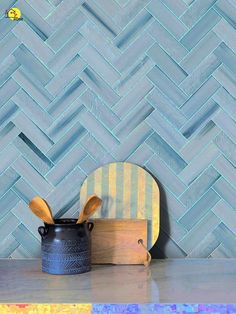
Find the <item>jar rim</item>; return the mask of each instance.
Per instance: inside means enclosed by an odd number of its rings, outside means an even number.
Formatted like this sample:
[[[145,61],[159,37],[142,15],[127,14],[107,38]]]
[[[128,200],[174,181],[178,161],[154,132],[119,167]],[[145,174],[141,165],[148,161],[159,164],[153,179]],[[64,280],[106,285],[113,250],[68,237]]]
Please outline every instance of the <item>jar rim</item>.
[[[49,224],[45,223],[45,225],[50,226],[77,226],[82,225],[86,223],[86,221],[85,221],[82,223],[77,224],[77,219],[71,218],[57,218],[59,219],[54,219],[54,224]]]

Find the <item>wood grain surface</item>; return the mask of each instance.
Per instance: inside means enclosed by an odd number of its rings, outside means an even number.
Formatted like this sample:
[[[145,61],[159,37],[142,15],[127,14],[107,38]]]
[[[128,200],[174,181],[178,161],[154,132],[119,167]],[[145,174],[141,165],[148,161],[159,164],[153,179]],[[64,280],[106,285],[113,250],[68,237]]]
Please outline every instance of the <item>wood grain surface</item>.
[[[147,259],[147,253],[143,247],[138,243],[138,239],[142,239],[145,246],[147,245],[147,220],[143,219],[93,219],[94,227],[91,234],[92,236],[92,264],[143,264]]]

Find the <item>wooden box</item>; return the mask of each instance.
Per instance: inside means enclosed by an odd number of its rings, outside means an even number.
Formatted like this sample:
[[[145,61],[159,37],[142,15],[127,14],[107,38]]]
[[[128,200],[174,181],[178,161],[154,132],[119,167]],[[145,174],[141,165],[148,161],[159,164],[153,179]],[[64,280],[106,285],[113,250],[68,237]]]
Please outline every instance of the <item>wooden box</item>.
[[[92,264],[143,264],[148,260],[147,252],[143,246],[137,242],[141,239],[144,245],[147,246],[147,220],[143,219],[90,219],[94,223],[94,227],[91,233],[92,241]]]

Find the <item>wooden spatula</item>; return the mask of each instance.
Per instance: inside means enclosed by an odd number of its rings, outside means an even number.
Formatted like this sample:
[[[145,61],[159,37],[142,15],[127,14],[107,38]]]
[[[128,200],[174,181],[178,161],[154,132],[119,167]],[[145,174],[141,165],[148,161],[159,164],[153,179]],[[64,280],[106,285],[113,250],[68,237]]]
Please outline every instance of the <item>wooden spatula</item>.
[[[45,200],[38,196],[36,196],[30,201],[29,206],[33,213],[45,222],[49,224],[54,224],[54,220],[53,219],[51,210],[49,206]]]
[[[76,223],[82,223],[85,221],[94,214],[97,209],[101,206],[102,202],[102,201],[98,196],[94,195],[93,195],[91,196],[90,196],[83,208]]]

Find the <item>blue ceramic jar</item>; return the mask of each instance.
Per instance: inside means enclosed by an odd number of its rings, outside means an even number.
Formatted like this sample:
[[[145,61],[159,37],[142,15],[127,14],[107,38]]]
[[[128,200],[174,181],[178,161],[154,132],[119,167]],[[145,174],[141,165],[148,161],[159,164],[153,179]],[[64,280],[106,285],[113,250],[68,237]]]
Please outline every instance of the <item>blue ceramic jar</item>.
[[[38,227],[38,231],[42,239],[42,271],[52,274],[78,274],[90,271],[91,269],[91,238],[90,233],[93,228],[93,222],[85,222],[81,224],[76,224],[77,219],[56,219],[54,225],[45,223],[45,226]]]

